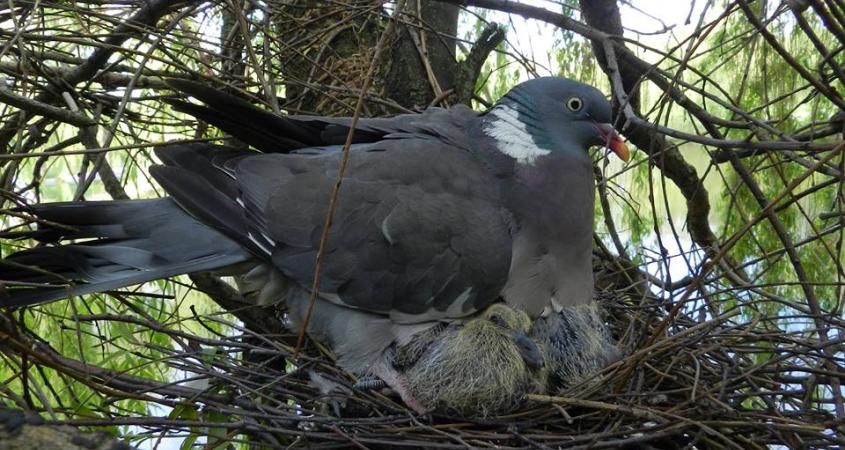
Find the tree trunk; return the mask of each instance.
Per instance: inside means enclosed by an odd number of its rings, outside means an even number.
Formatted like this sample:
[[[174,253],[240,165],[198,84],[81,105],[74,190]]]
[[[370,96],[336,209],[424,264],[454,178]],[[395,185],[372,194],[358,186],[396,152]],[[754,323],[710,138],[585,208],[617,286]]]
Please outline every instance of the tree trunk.
[[[279,37],[289,47],[280,54],[282,74],[286,84],[286,107],[292,112],[312,113],[324,115],[350,115],[371,62],[375,46],[387,20],[380,1],[359,0],[343,5],[317,5],[311,0],[298,0],[274,10],[274,22]],[[370,90],[386,101],[367,101],[366,113],[370,115],[394,114],[403,110],[426,107],[441,92],[452,88],[456,68],[454,35],[457,31],[458,7],[427,0],[411,0],[406,3],[397,35],[389,42]]]
[[[443,92],[454,88],[455,74],[457,66],[455,58],[455,42],[453,38],[457,33],[458,16],[459,10],[457,6],[429,0],[411,0],[406,5],[405,23],[400,27],[398,40],[391,50],[389,71],[384,76],[384,94],[409,109],[424,109],[436,98],[442,98]]]

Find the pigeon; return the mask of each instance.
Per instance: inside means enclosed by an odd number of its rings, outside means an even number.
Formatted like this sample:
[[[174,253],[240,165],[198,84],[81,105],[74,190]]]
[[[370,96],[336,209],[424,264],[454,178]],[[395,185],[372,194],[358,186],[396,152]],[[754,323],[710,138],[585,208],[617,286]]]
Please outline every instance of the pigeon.
[[[591,303],[593,297],[592,250],[594,183],[589,146],[604,145],[626,161],[630,152],[612,125],[611,105],[599,90],[563,77],[542,77],[520,83],[481,114],[463,105],[383,118],[361,118],[353,130],[346,171],[327,241],[316,303],[306,329],[311,336],[329,344],[342,367],[361,375],[374,375],[388,383],[417,413],[428,409],[412,394],[407,377],[395,365],[396,350],[443,323],[466,327],[500,301],[532,320],[548,320],[565,309]],[[242,295],[258,304],[284,302],[292,329],[304,327],[324,220],[353,118],[276,115],[231,95],[189,80],[170,80],[171,87],[203,104],[170,98],[171,107],[212,124],[254,148],[246,149],[207,143],[175,143],[155,148],[161,163],[150,171],[169,196],[148,200],[91,201],[39,204],[26,209],[39,223],[35,230],[21,235],[49,244],[17,252],[1,261],[0,277],[7,285],[0,306],[17,307],[113,289],[191,272],[216,270],[234,274]],[[510,337],[525,362],[538,352],[535,340]],[[547,341],[554,332],[534,334]]]
[[[548,371],[540,345],[529,337],[532,322],[524,312],[503,303],[495,303],[469,321],[442,324],[418,335],[409,343],[396,349],[394,365],[406,379],[411,395],[426,408],[465,417],[483,417],[511,412],[522,404],[526,394],[546,392]]]
[[[560,393],[573,386],[586,381],[592,382],[596,372],[622,358],[622,351],[614,344],[609,330],[602,317],[602,309],[598,301],[581,304],[565,306],[560,310],[538,318],[533,321],[529,336],[541,351],[547,374],[544,390],[548,392]]]

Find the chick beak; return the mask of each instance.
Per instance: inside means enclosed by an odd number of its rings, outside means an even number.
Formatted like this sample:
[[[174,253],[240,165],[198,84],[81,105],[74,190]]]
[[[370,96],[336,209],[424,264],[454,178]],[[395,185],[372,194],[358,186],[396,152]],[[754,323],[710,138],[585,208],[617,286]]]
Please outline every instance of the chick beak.
[[[526,364],[530,369],[535,370],[542,368],[544,365],[544,361],[541,353],[534,341],[530,339],[526,333],[520,330],[515,330],[513,333],[513,340],[516,344],[523,359]]]
[[[630,154],[628,147],[622,140],[620,136],[616,133],[612,125],[607,123],[597,123],[596,126],[599,136],[607,147],[613,151],[619,158],[626,162],[629,160]]]

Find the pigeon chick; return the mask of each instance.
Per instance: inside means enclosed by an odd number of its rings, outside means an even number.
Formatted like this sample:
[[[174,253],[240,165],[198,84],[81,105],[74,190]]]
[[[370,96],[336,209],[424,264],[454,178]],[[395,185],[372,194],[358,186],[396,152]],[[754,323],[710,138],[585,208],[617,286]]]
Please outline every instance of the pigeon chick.
[[[395,349],[394,365],[404,376],[411,394],[428,409],[436,409],[464,416],[480,417],[509,412],[519,406],[525,394],[540,392],[546,384],[547,371],[540,348],[528,335],[532,323],[526,313],[502,303],[495,303],[471,320],[440,325],[417,334],[410,342]]]
[[[601,317],[596,301],[584,304],[568,306],[547,312],[533,323],[530,334],[531,339],[541,346],[548,369],[548,389],[554,393],[579,382],[617,360],[621,357],[621,352],[612,341],[607,328]]]

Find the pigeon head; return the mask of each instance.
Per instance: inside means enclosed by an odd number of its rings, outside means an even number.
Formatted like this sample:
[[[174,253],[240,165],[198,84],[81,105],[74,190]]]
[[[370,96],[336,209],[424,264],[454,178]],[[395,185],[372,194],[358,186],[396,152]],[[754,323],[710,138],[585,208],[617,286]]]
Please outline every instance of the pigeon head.
[[[540,392],[547,385],[547,372],[539,346],[528,334],[532,323],[525,313],[503,303],[496,303],[464,323],[454,322],[441,329],[434,338],[429,340],[418,359],[404,371],[410,391],[426,407],[440,409],[465,416],[483,416],[508,412],[520,405],[526,394]]]
[[[585,155],[588,148],[595,145],[605,145],[626,162],[630,151],[613,129],[611,105],[601,92],[586,84],[560,77],[543,77],[524,82],[516,86],[497,102],[485,115],[484,133],[496,140],[501,151],[513,157],[521,164],[533,164],[538,157],[554,153],[575,152]]]
[[[543,358],[538,346],[528,335],[531,325],[529,317],[522,310],[514,309],[503,303],[497,303],[490,306],[480,314],[479,318],[468,322],[460,332],[464,334],[477,337],[482,336],[489,336],[491,340],[499,340],[503,338],[518,351],[523,361],[529,369],[536,370],[544,366]]]

